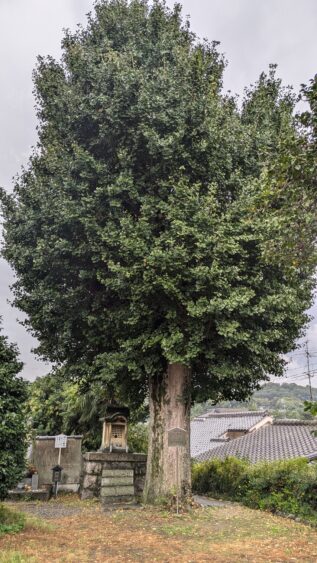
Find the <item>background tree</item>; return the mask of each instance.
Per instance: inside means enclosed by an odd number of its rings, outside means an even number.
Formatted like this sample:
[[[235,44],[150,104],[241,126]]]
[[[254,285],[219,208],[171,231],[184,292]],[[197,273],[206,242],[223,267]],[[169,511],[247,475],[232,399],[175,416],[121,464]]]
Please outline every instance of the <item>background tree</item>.
[[[308,419],[313,417],[309,413],[304,411],[304,402],[309,400],[310,394],[310,389],[308,385],[304,386],[293,383],[280,383],[267,382],[260,389],[255,391],[248,400],[243,402],[231,401],[223,401],[215,406],[220,407],[251,410],[255,411],[259,410],[266,411],[275,418],[280,419]],[[203,403],[196,403],[191,410],[191,419],[213,409],[215,405],[211,399]],[[317,388],[312,388],[313,396],[317,396]]]
[[[89,387],[83,387],[75,382],[70,382],[64,377],[63,370],[57,371],[37,379],[28,385],[27,417],[33,435],[56,435],[62,433],[69,435],[83,434],[83,450],[88,451],[94,451],[100,448],[102,425],[99,418],[106,414],[106,408],[109,401],[109,397],[104,386],[97,382],[92,383]],[[128,436],[129,451],[138,452],[146,452],[147,446],[147,424],[143,423],[146,410],[142,407],[133,411],[130,418]]]
[[[24,402],[26,399],[26,383],[17,374],[22,370],[22,363],[18,361],[18,353],[16,347],[8,343],[7,339],[2,335],[0,335],[0,499],[4,499],[9,488],[15,486],[25,469],[26,439],[27,427],[24,409]]]
[[[28,314],[28,325],[40,342],[38,353],[51,361],[62,364],[68,376],[86,382],[101,381],[110,396],[138,407],[149,396],[151,425],[145,498],[151,500],[172,490],[175,486],[174,451],[167,447],[167,429],[178,425],[188,430],[191,398],[242,399],[271,374],[280,375],[284,369],[280,353],[289,351],[307,318],[304,312],[310,303],[315,259],[313,244],[315,233],[311,212],[303,225],[298,212],[315,204],[306,157],[308,138],[297,129],[293,118],[294,98],[274,76],[274,68],[246,93],[241,113],[234,99],[221,93],[224,62],[215,43],[200,42],[181,18],[179,4],[171,11],[159,0],[150,4],[145,0],[105,0],[96,3],[94,16],[90,16],[87,27],[64,37],[62,62],[40,58],[34,77],[39,119],[39,144],[28,167],[17,182],[13,196],[3,195],[6,237],[4,254],[16,271],[15,304]],[[190,490],[189,440],[179,463],[183,494]]]

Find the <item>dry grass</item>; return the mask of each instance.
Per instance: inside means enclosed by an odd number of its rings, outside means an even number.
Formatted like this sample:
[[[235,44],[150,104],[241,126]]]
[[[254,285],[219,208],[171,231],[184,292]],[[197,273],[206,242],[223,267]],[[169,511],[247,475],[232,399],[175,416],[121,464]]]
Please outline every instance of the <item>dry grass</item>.
[[[188,514],[179,516],[154,509],[133,510],[103,513],[99,504],[68,499],[62,500],[66,505],[79,507],[80,511],[70,516],[64,516],[38,526],[38,519],[29,518],[26,528],[18,534],[10,535],[0,539],[0,563],[71,562],[77,563],[110,562],[179,562],[194,563],[211,561],[216,563],[249,562],[260,563],[297,562],[314,563],[317,559],[317,532],[309,527],[259,511],[254,511],[238,505],[200,509]],[[23,510],[24,505],[20,503],[18,509]]]

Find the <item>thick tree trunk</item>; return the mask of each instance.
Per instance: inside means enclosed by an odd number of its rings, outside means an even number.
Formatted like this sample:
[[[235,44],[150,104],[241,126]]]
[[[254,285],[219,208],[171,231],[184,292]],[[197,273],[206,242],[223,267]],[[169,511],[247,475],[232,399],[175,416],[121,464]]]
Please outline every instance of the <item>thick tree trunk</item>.
[[[189,497],[191,489],[190,442],[190,369],[183,364],[175,363],[168,366],[167,373],[153,378],[150,384],[150,426],[146,481],[145,485],[144,496],[146,502],[159,502],[165,497],[176,493],[177,483],[177,464],[179,478],[181,498]],[[178,447],[178,465],[177,462],[177,447],[168,447],[168,430],[176,427],[184,429],[187,433],[186,447]]]

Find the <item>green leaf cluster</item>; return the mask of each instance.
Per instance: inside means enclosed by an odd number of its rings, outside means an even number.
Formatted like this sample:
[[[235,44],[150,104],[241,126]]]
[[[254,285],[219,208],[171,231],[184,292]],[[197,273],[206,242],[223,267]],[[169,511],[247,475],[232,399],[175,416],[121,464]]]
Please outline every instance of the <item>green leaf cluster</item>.
[[[37,353],[61,366],[71,379],[102,382],[110,395],[136,406],[143,403],[151,376],[165,371],[168,363],[180,362],[191,367],[194,396],[200,399],[244,399],[269,373],[279,375],[284,371],[280,354],[291,350],[307,319],[305,311],[310,304],[316,258],[314,243],[316,234],[315,195],[312,185],[315,169],[311,159],[312,134],[306,132],[308,125],[293,119],[294,95],[276,78],[274,67],[246,92],[241,110],[235,98],[222,93],[222,76],[225,63],[215,42],[200,41],[182,18],[179,4],[171,10],[160,0],[100,0],[86,27],[64,35],[62,61],[40,58],[34,76],[39,122],[39,142],[28,166],[17,181],[12,197],[2,193],[5,222],[5,256],[16,271],[15,305],[27,313],[27,324],[40,343]]]
[[[101,447],[102,425],[100,418],[106,415],[106,408],[111,400],[104,386],[96,382],[88,386],[83,386],[76,382],[70,382],[66,380],[63,370],[57,371],[42,377],[39,377],[28,386],[28,398],[26,408],[29,428],[33,437],[37,435],[57,435],[61,433],[68,435],[83,435],[82,447],[84,451],[96,451]],[[133,411],[129,421],[128,436],[129,451],[145,452],[147,448],[147,440],[148,430],[147,425],[142,422],[145,418],[146,408],[144,407]]]
[[[9,488],[15,486],[22,474],[25,467],[26,441],[27,428],[24,405],[26,398],[26,382],[16,375],[22,370],[22,364],[18,359],[18,353],[16,347],[8,343],[7,338],[0,334],[0,499],[4,499]]]

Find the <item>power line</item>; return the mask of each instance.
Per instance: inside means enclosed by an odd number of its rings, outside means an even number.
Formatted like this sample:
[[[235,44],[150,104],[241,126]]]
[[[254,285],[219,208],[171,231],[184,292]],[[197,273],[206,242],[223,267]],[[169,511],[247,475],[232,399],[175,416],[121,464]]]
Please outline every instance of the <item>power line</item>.
[[[309,383],[310,393],[310,397],[311,401],[313,401],[312,390],[311,380],[310,363],[310,357],[308,345],[308,339],[305,344],[306,357],[307,363],[307,372]]]
[[[306,373],[307,369],[305,371],[305,366],[297,366],[299,367],[291,368],[293,367],[288,367],[287,370],[292,374],[296,375],[299,373]],[[314,364],[310,364],[310,368],[314,368],[315,370],[317,367],[317,363],[312,363]],[[310,371],[312,371],[314,370],[310,369]]]

